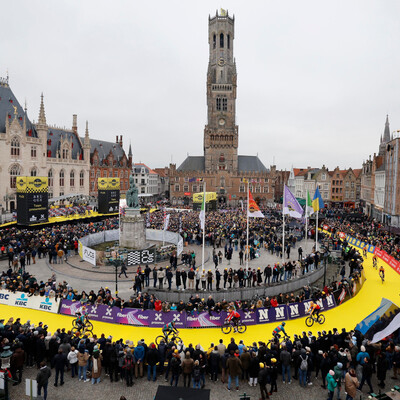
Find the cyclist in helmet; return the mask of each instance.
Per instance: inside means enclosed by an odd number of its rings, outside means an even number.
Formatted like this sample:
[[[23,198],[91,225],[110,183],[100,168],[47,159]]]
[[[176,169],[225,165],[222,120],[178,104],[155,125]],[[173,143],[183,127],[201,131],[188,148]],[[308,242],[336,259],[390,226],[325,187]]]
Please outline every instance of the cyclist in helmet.
[[[234,327],[234,331],[237,332],[238,330],[238,328],[237,328],[241,318],[239,313],[232,307],[228,315],[227,320],[232,323]]]
[[[287,333],[285,331],[284,327],[286,323],[285,322],[281,322],[283,323],[279,325],[273,330],[273,336],[275,337],[279,337],[281,332],[286,336],[284,337],[288,337]]]
[[[175,327],[175,322],[172,321],[172,322],[165,324],[163,328],[162,329],[163,335],[165,336],[167,343],[168,341],[168,336],[173,333],[177,334],[179,333],[177,329]]]
[[[320,312],[320,306],[312,301],[311,301],[309,305],[308,313],[310,313],[310,316],[314,314],[315,314],[317,318]]]
[[[382,280],[382,284],[383,283],[385,276],[385,270],[383,266],[381,266],[379,270],[379,275]]]

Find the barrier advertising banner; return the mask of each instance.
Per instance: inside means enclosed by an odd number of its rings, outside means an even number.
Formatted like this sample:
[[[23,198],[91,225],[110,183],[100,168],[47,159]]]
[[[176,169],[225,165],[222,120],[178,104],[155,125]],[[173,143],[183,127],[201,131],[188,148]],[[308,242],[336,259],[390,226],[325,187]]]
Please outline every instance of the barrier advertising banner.
[[[161,328],[166,324],[173,321],[178,328],[194,328],[219,327],[223,325],[224,321],[227,316],[226,312],[217,313],[199,312],[190,313],[173,311],[167,312],[159,312],[152,310],[130,309],[125,309],[121,310],[116,307],[109,307],[105,305],[88,305],[87,310],[89,318],[97,321],[110,322],[114,323],[147,327],[157,327]],[[242,322],[247,325],[251,325],[283,321],[287,319],[293,319],[303,317],[307,314],[310,301],[306,301],[301,303],[293,303],[276,307],[267,308],[261,308],[254,311],[245,311],[239,310]],[[63,299],[61,304],[60,311],[61,314],[74,316],[77,311],[81,309],[82,305],[79,301],[73,301]],[[318,302],[323,312],[336,306],[335,298],[331,295],[325,299]]]
[[[79,242],[78,240],[78,248],[80,257],[85,261],[89,262],[90,263],[95,266],[96,266],[96,251],[93,249],[83,245],[80,240]]]
[[[2,289],[0,292],[0,304],[38,310],[45,311],[53,313],[58,313],[58,309],[59,305],[55,300],[48,297],[42,296],[31,296],[29,297],[26,293],[20,292],[13,293]]]

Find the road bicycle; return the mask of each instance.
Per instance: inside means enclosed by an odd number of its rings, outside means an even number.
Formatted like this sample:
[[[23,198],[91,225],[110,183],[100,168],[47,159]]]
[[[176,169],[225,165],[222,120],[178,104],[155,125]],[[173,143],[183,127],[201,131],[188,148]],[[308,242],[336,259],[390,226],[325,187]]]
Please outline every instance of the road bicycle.
[[[74,334],[78,331],[85,335],[88,335],[93,333],[93,324],[89,321],[87,317],[86,316],[84,324],[81,328],[78,324],[75,318],[72,323],[73,327],[71,330],[72,334]]]
[[[286,341],[290,339],[290,337],[289,335],[285,335],[281,342],[280,340],[281,336],[278,332],[278,334],[273,334],[273,338],[269,340],[266,344],[267,347],[270,348],[273,345],[279,346],[278,347],[284,343],[286,343]]]
[[[316,322],[320,324],[323,324],[325,321],[325,316],[322,314],[311,314],[310,316],[306,318],[305,322],[308,327],[310,327]]]
[[[160,344],[163,339],[164,341],[164,342],[168,344],[168,343],[172,342],[176,343],[181,341],[183,340],[174,333],[170,339],[168,336],[162,335],[156,337],[155,341],[158,346]]]
[[[243,333],[247,330],[247,326],[245,325],[240,321],[238,322],[236,326],[234,325],[232,321],[230,321],[227,319],[225,319],[224,323],[221,327],[221,329],[224,334],[229,334],[232,330],[232,329],[236,327],[237,328],[237,332],[242,333]]]

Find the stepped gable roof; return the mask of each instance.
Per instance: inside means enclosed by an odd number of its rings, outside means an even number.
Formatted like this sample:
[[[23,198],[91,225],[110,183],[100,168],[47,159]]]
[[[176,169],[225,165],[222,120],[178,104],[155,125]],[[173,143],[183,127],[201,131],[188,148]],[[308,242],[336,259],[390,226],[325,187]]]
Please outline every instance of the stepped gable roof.
[[[188,156],[178,168],[177,171],[204,171],[205,169],[205,157],[203,156]]]
[[[117,162],[121,161],[125,153],[123,147],[119,144],[121,143],[102,141],[104,140],[90,139],[91,151],[91,157],[96,149],[99,156],[100,162],[106,160],[110,152],[112,153],[114,158]],[[81,138],[82,142],[85,139]]]
[[[4,133],[6,129],[6,119],[12,121],[16,117],[22,128],[23,125],[23,120],[26,116],[26,127],[27,131],[25,135],[30,136],[37,138],[38,136],[35,128],[29,119],[27,115],[15,96],[12,91],[8,83],[8,79],[0,78],[0,132]],[[16,107],[17,115],[14,114],[14,107]]]
[[[72,138],[72,159],[79,159],[81,153],[83,159],[83,151],[81,142],[76,134],[72,131],[55,127],[49,126],[47,134],[47,152],[51,151],[51,156],[48,152],[48,156],[51,158],[57,158],[57,151],[60,150],[61,152],[61,137],[65,140],[71,141]]]

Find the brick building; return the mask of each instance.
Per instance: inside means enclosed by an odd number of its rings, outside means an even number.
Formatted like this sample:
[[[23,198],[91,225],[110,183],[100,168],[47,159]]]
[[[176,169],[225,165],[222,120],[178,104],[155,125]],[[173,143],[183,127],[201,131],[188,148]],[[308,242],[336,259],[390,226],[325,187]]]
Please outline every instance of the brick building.
[[[250,189],[255,200],[262,205],[268,205],[281,197],[285,181],[290,173],[277,171],[274,165],[268,170],[257,156],[245,155],[238,155],[238,148],[239,128],[236,122],[237,75],[234,53],[234,18],[223,12],[218,16],[218,12],[214,17],[209,17],[208,31],[209,53],[209,60],[206,85],[207,89],[207,124],[204,129],[203,156],[188,156],[177,169],[175,164],[170,164],[169,172],[170,198],[172,204],[191,204],[193,193],[203,191],[203,183],[198,181],[200,177],[206,184],[207,191],[216,192],[219,206],[229,205],[237,206],[247,198],[246,187],[246,180],[250,181]]]
[[[90,139],[90,195],[98,196],[97,195],[98,190],[97,183],[99,177],[120,177],[120,190],[121,194],[126,194],[126,192],[129,188],[129,179],[132,169],[132,150],[130,144],[129,149],[128,156],[126,156],[123,146],[123,139],[121,134],[119,138],[117,134],[115,142],[108,142],[100,140]]]

